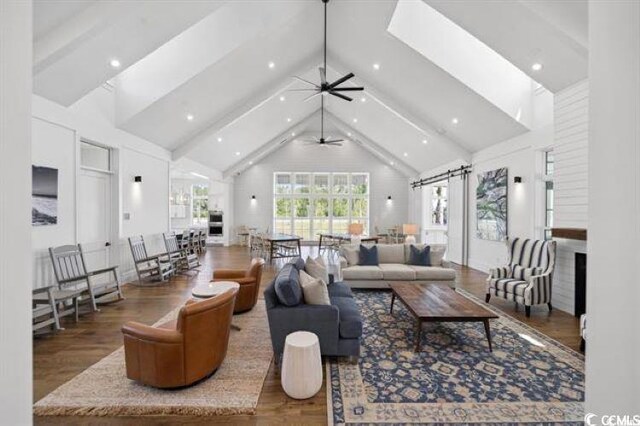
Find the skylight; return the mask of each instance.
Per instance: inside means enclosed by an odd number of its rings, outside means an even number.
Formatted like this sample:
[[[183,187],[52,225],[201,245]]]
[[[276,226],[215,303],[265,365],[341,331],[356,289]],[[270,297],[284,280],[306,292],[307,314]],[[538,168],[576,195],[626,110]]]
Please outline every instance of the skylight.
[[[537,84],[526,74],[488,46],[423,1],[399,0],[387,30],[391,34],[454,77],[517,121],[527,127],[531,128],[533,94]]]

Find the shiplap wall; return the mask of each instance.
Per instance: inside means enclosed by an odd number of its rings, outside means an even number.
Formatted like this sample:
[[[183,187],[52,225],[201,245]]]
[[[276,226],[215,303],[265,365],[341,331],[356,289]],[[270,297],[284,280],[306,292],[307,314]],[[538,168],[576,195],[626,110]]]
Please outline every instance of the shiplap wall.
[[[584,80],[556,94],[554,100],[554,122],[555,126],[554,147],[554,227],[587,228],[588,198],[588,114],[589,92],[588,80]],[[574,306],[575,252],[586,252],[586,242],[558,239],[557,263],[553,291],[553,304],[560,309],[573,314]]]

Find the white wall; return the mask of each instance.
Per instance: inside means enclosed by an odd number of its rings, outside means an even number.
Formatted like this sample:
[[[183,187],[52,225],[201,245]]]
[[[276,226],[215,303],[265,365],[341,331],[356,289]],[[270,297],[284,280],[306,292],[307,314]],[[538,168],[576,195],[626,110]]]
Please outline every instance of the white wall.
[[[382,162],[356,143],[345,141],[342,147],[330,147],[310,146],[300,141],[292,141],[260,161],[235,178],[234,187],[235,225],[243,225],[254,226],[260,229],[273,228],[273,173],[277,171],[288,172],[370,172],[370,229],[372,233],[375,225],[383,229],[393,225],[405,223],[408,219],[408,205],[409,183],[408,178],[392,167]],[[251,195],[256,195],[256,203],[251,203]],[[387,203],[388,195],[392,195],[392,203]]]
[[[34,164],[52,166],[59,169],[58,208],[58,225],[35,227],[31,231],[34,254],[34,288],[55,283],[53,273],[46,249],[51,246],[77,243],[77,215],[82,214],[76,210],[75,189],[79,166],[76,153],[80,139],[86,139],[114,148],[115,169],[118,179],[114,205],[115,227],[112,231],[112,249],[111,257],[120,267],[120,275],[127,280],[133,276],[133,265],[126,237],[144,233],[150,253],[163,249],[161,234],[169,229],[168,205],[170,153],[156,145],[109,125],[109,116],[98,115],[106,108],[91,108],[96,102],[105,103],[103,98],[81,100],[84,109],[77,104],[68,109],[34,94],[33,99],[33,145],[32,156]],[[132,178],[137,175],[143,176],[143,183],[134,183]],[[124,213],[130,213],[130,220],[124,220]]]
[[[26,1],[0,1],[0,204],[2,211],[0,219],[0,411],[3,425],[27,425],[32,423],[32,384],[31,301],[31,243],[28,237],[31,229],[31,130],[32,52],[32,2]]]
[[[554,142],[554,228],[587,228],[588,198],[588,121],[589,87],[588,80],[584,80],[556,93],[554,100],[555,131]],[[587,242],[557,238],[558,247],[553,287],[553,304],[558,308],[573,314],[575,302],[575,252],[587,253]]]
[[[638,265],[640,261],[640,97],[640,2],[613,1],[609,2],[589,1],[589,79],[590,91],[589,114],[589,182],[588,241],[588,266],[586,370],[586,411],[600,416],[608,414],[625,415],[640,415],[640,326]]]

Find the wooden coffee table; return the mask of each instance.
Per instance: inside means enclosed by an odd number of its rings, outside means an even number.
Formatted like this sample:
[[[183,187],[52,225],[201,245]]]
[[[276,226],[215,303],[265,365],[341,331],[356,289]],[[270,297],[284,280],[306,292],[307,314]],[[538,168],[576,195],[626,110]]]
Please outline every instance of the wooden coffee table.
[[[489,350],[492,351],[492,346],[489,319],[499,318],[495,314],[460,294],[445,284],[416,284],[408,282],[389,283],[392,293],[390,313],[393,314],[393,305],[396,297],[402,301],[417,320],[415,351],[419,353],[421,346],[421,331],[423,322],[483,322],[489,345]]]

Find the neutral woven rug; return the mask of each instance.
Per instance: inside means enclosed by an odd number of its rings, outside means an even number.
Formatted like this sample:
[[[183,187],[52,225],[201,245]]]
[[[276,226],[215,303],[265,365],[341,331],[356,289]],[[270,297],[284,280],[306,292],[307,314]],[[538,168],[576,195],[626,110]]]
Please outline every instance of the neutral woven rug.
[[[582,422],[584,414],[584,356],[486,304],[463,290],[457,291],[492,311],[500,317],[491,321],[493,352],[489,352],[482,323],[440,323],[424,324],[422,334],[422,352],[414,353],[415,320],[402,303],[396,300],[393,314],[389,314],[391,292],[355,291],[355,296],[364,319],[364,333],[359,362],[355,365],[339,359],[327,361],[328,424],[419,423],[439,424],[456,423],[533,423]]]
[[[34,407],[34,415],[76,415],[99,416],[136,415],[210,415],[255,414],[259,397],[272,357],[272,351],[264,301],[260,300],[255,308],[247,313],[234,316],[233,323],[241,328],[240,332],[232,329],[227,356],[222,365],[212,376],[196,385],[178,390],[162,390],[139,384],[125,377],[124,346],[104,358],[36,403]],[[179,307],[155,323],[159,324],[176,318]]]

